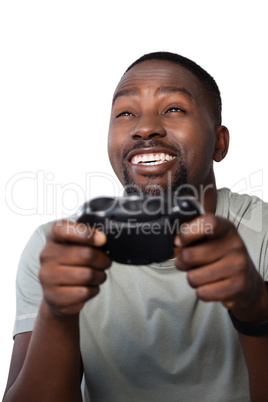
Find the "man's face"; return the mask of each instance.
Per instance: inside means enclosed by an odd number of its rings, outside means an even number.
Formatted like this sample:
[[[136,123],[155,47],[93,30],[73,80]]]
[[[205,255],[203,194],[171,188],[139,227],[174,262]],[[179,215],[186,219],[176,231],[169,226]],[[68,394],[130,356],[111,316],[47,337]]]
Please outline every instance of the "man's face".
[[[111,164],[121,183],[126,187],[134,186],[150,194],[157,194],[170,188],[174,191],[178,191],[180,186],[191,185],[199,190],[198,186],[213,183],[213,158],[216,140],[215,125],[205,98],[204,91],[195,76],[187,70],[179,65],[171,62],[151,60],[142,62],[131,69],[123,76],[116,89],[111,114],[108,141],[108,151]]]

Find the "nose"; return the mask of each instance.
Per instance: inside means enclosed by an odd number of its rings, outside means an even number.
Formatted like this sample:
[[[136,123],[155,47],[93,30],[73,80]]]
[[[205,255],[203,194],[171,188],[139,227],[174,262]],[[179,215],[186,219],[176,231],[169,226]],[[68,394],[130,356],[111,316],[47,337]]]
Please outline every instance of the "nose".
[[[151,139],[155,137],[162,137],[166,136],[166,131],[162,124],[160,120],[157,116],[153,116],[149,115],[151,116],[143,116],[139,117],[137,122],[135,126],[133,128],[131,132],[131,135],[133,139]]]

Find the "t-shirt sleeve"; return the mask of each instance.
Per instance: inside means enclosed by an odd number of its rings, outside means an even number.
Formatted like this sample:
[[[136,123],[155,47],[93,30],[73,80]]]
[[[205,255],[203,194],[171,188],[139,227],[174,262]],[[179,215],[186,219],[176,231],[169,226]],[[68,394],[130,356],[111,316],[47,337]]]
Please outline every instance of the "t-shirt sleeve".
[[[263,240],[261,249],[260,268],[259,272],[265,281],[268,281],[268,233],[266,233]]]
[[[33,234],[26,245],[21,256],[18,268],[16,280],[16,314],[13,335],[14,336],[19,333],[25,332],[33,330],[34,325],[42,298],[42,288],[40,283],[38,274],[39,274],[40,265],[39,256],[44,247],[46,240],[46,235],[50,229],[53,223],[48,223],[48,224],[40,226]]]
[[[230,220],[235,225],[246,246],[250,256],[257,270],[265,281],[268,281],[268,203],[255,196],[250,196],[246,194],[236,194],[227,189],[222,189],[218,191],[217,207],[216,214]]]

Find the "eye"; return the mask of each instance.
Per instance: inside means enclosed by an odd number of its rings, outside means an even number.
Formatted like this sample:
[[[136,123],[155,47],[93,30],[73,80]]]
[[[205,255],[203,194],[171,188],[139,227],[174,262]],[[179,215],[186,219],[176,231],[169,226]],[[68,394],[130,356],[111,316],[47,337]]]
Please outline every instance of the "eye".
[[[165,112],[166,113],[181,112],[184,112],[184,110],[183,110],[179,107],[172,107],[168,108]]]
[[[134,116],[131,112],[125,111],[121,112],[120,113],[116,115],[116,118],[123,116]]]

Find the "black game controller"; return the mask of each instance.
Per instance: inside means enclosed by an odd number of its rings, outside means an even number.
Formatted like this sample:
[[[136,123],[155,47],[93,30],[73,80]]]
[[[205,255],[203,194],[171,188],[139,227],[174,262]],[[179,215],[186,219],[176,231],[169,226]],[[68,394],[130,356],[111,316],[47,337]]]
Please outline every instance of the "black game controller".
[[[182,224],[188,222],[198,216],[204,214],[203,208],[194,197],[186,196],[167,196],[131,195],[129,196],[116,198],[106,197],[96,198],[84,204],[81,210],[77,221],[103,231],[107,236],[107,242],[104,249],[113,261],[126,264],[143,265],[155,262],[161,262],[173,257],[174,247],[173,239]]]

